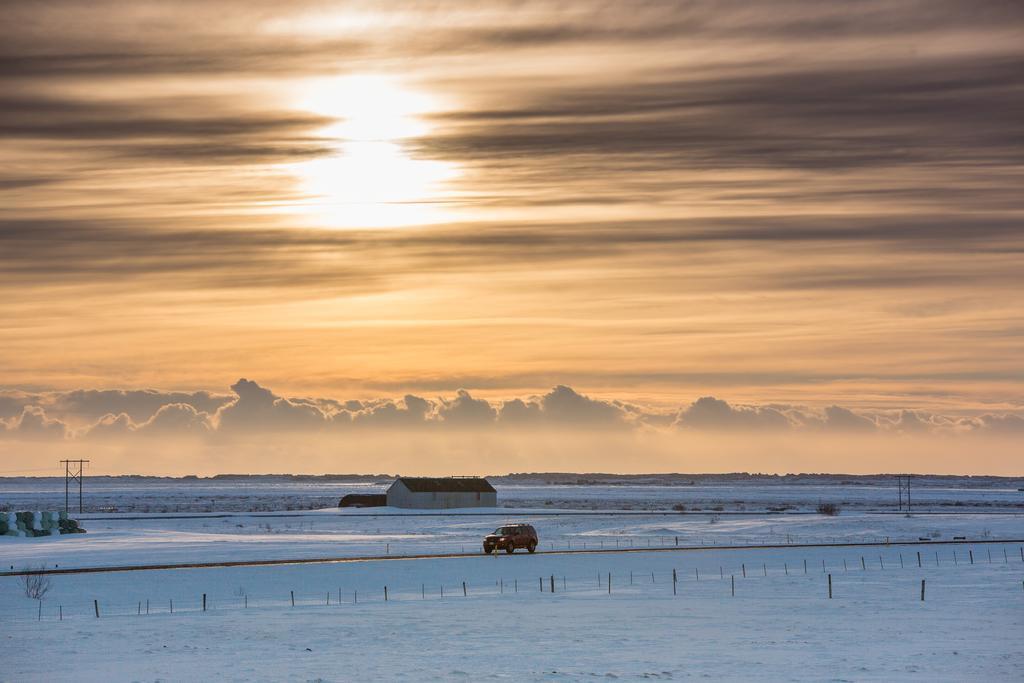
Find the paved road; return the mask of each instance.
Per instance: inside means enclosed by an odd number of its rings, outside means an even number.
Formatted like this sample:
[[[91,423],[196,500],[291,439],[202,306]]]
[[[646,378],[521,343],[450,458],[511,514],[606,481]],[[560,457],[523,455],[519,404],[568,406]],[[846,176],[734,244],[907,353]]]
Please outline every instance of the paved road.
[[[406,561],[479,557],[489,557],[481,552],[459,553],[307,558],[167,564],[130,565],[0,572],[0,576],[78,574],[204,568],[263,566],[330,563],[347,563],[381,561]],[[542,551],[536,554],[551,555],[603,554],[617,553],[719,551],[768,549],[923,546],[946,545],[1018,544],[1024,544],[1024,539],[944,540],[889,543],[879,542],[802,543],[784,544],[762,544],[715,546],[676,546],[656,548],[591,549]],[[512,557],[529,557],[529,553],[518,553]],[[1021,545],[1021,557],[1024,562],[1024,545]]]

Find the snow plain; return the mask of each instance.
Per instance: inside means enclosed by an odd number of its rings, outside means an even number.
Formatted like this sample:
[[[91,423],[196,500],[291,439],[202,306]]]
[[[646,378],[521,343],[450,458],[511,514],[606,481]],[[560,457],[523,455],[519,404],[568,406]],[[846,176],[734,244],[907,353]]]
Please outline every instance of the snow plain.
[[[0,567],[105,567],[135,564],[377,556],[382,559],[298,564],[55,575],[43,603],[26,598],[17,577],[0,575],[0,681],[238,681],[465,680],[556,681],[638,679],[927,681],[1021,681],[1024,665],[1024,542],[1024,515],[979,504],[966,506],[970,514],[845,511],[836,517],[807,514],[671,512],[672,491],[659,497],[660,512],[504,508],[415,514],[391,509],[176,515],[85,514],[87,534],[37,539],[0,538]],[[478,552],[481,535],[506,521],[534,523],[542,539],[541,553],[401,560],[402,554]],[[885,542],[890,545],[801,547],[805,543]],[[635,551],[557,554],[550,551],[585,548],[589,551],[631,548]],[[580,501],[603,494],[569,486]],[[776,494],[746,490],[735,494],[747,500]],[[799,499],[805,508],[819,495],[811,487]],[[978,494],[952,492],[952,500],[981,500]],[[944,543],[904,545],[923,537]],[[734,547],[754,543],[778,545],[761,549]],[[926,579],[926,601],[920,601],[920,580]]]
[[[2,681],[225,680],[514,680],[561,681],[605,679],[820,680],[1019,680],[1024,662],[1024,567],[1017,546],[996,544],[694,551],[572,555],[526,555],[132,572],[56,576],[38,622],[35,602],[21,596],[15,577],[0,578],[0,609],[5,625]],[[920,601],[920,579],[927,579],[927,600]],[[828,599],[827,575],[832,573],[834,599]],[[93,600],[97,600],[102,618],[95,618]],[[672,570],[679,579],[673,596]]]

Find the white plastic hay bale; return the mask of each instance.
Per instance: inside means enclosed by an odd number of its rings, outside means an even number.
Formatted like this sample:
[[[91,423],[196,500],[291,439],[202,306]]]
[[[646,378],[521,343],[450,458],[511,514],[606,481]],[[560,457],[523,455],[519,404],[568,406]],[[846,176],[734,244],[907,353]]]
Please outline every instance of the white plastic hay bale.
[[[32,514],[32,529],[37,530],[42,530],[42,513],[39,511],[34,511]]]

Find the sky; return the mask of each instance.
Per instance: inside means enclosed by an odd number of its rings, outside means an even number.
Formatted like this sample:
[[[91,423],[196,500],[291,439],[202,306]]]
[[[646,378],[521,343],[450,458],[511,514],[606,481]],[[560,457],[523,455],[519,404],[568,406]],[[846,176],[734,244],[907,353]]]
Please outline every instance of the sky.
[[[937,0],[714,2],[459,2],[65,1],[9,4],[0,32],[0,471],[15,472],[28,454],[96,453],[97,472],[370,471],[497,473],[514,470],[934,472],[1024,475],[1024,229],[1024,10],[1020,3]]]

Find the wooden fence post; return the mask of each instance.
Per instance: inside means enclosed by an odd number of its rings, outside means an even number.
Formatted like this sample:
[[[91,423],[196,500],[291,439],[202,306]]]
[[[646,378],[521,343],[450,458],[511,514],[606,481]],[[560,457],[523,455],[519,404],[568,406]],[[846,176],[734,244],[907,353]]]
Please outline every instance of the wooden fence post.
[[[866,566],[865,559],[862,555],[861,559],[862,561],[862,571],[866,571]]]
[[[464,595],[464,597],[467,597],[468,595],[466,583],[464,580],[462,583]]]
[[[388,589],[386,585],[384,587],[384,600],[387,601],[388,601]]]
[[[731,574],[731,594],[733,598],[735,595],[735,576]]]
[[[295,606],[294,591],[292,591],[294,590],[290,591],[291,601],[291,606],[293,607]]]
[[[926,580],[922,578],[921,583],[921,587],[920,600],[923,601],[925,600],[925,590]]]
[[[202,611],[206,612],[206,606],[207,602],[206,599],[206,595],[204,592],[202,595]]]
[[[673,568],[672,577],[673,596],[677,594],[677,578],[676,569]]]
[[[607,586],[608,594],[611,594],[611,575],[609,572],[607,578],[608,582]]]
[[[804,573],[807,574],[808,572],[807,563],[806,559],[803,560],[804,568]]]
[[[746,578],[745,565],[745,563],[741,563],[742,574],[743,578]]]
[[[921,555],[920,551],[917,551],[917,556],[918,564],[919,568],[922,567]]]
[[[971,549],[969,549],[969,553],[970,563],[972,565],[974,564],[973,555],[973,550]]]
[[[554,577],[552,574],[550,577],[550,592],[553,593],[555,592]]]
[[[832,599],[832,575],[828,573],[828,595],[829,599]]]
[[[100,617],[99,607],[98,606],[98,600],[94,599],[94,609],[96,618]]]

